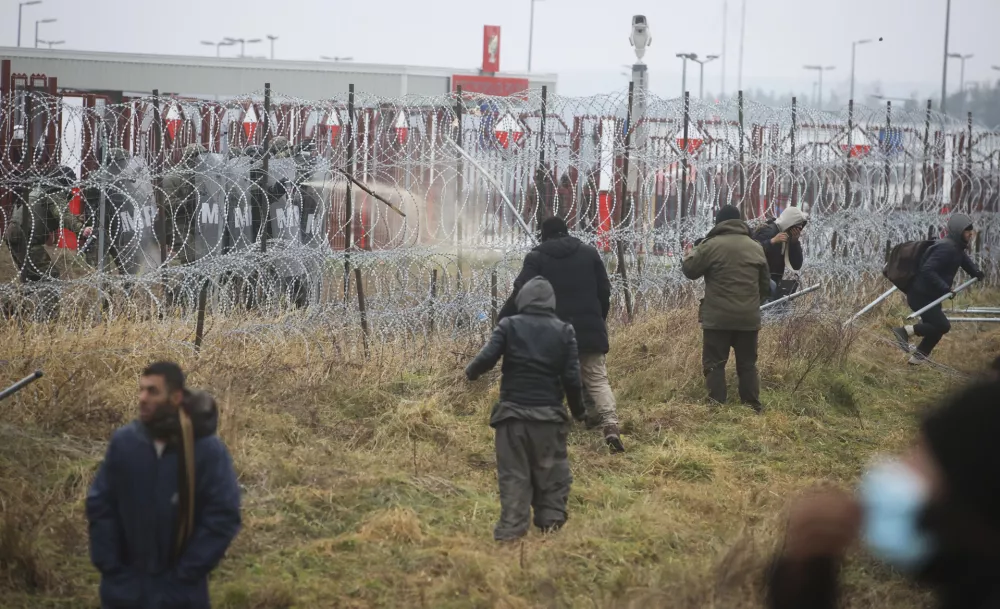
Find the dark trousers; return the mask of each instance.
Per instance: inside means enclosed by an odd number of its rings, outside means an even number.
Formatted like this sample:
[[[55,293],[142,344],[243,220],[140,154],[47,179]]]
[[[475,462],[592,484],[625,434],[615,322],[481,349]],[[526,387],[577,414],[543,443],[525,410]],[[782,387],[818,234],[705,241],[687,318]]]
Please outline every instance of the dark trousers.
[[[736,367],[739,380],[739,392],[742,403],[759,407],[759,377],[757,367],[758,331],[704,330],[703,332],[703,366],[709,397],[717,403],[725,403],[727,399],[725,368],[729,358],[730,349],[735,350]]]
[[[914,333],[922,339],[916,350],[923,356],[929,356],[934,348],[951,329],[951,325],[940,304],[921,314],[921,323],[914,324]],[[926,299],[919,296],[908,296],[907,301],[912,311],[917,311],[930,303],[933,299]]]
[[[560,527],[567,519],[566,506],[572,480],[567,453],[567,425],[560,423],[545,423],[509,419],[498,424],[495,431],[498,477],[501,507],[501,515],[494,532],[497,541],[513,540],[525,535],[530,527],[531,508],[534,508],[534,524],[543,530]]]

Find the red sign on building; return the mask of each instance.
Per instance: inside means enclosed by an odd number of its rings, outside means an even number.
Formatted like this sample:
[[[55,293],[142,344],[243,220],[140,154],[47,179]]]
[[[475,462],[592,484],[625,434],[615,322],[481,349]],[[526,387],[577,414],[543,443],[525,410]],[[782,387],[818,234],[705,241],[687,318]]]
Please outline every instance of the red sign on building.
[[[484,25],[482,71],[488,73],[495,73],[500,71],[500,26]]]
[[[451,79],[453,92],[457,91],[458,86],[462,87],[463,93],[473,93],[494,96],[518,96],[524,98],[530,87],[529,79],[466,75],[453,75]]]

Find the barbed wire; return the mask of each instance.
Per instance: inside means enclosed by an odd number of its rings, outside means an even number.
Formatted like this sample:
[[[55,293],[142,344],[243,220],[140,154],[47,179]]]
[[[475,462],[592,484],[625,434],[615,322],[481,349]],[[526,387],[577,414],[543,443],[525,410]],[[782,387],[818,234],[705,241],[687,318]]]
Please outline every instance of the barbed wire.
[[[822,284],[820,299],[851,291],[879,274],[889,244],[939,235],[951,212],[972,214],[979,232],[973,253],[995,279],[1000,195],[1000,133],[935,113],[855,106],[833,113],[796,106],[775,108],[738,100],[709,103],[622,92],[575,99],[532,91],[511,99],[470,95],[387,99],[359,93],[316,102],[260,91],[223,102],[166,97],[128,99],[119,104],[74,105],[62,98],[24,92],[0,107],[0,214],[5,238],[0,257],[0,299],[8,316],[39,320],[63,317],[150,319],[194,314],[203,293],[209,315],[253,319],[232,333],[267,326],[283,331],[309,326],[357,329],[363,319],[373,341],[440,331],[481,333],[503,303],[543,217],[560,215],[579,238],[596,246],[606,258],[620,311],[628,297],[639,311],[687,303],[698,289],[678,271],[684,249],[708,231],[719,205],[736,204],[753,226],[795,204],[809,213],[803,282]],[[356,297],[359,276],[364,293],[364,313]]]

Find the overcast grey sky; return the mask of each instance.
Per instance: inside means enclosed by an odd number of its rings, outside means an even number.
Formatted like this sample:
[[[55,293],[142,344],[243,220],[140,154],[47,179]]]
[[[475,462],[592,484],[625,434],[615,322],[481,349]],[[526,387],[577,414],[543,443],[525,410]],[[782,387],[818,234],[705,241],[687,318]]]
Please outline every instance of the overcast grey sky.
[[[32,45],[35,19],[54,17],[60,21],[42,26],[41,38],[68,41],[64,48],[170,54],[214,54],[215,50],[198,43],[227,36],[251,38],[278,35],[277,59],[318,59],[320,55],[351,56],[362,62],[477,68],[480,62],[483,24],[502,26],[501,70],[526,70],[530,0],[479,2],[452,0],[354,0],[44,0],[43,5],[24,7],[23,45]],[[851,40],[884,37],[884,42],[858,47],[857,79],[866,86],[881,79],[886,95],[940,92],[945,0],[747,0],[743,88],[808,92],[815,77],[801,68],[806,62],[837,66],[825,79],[824,90],[845,89],[850,74]],[[627,40],[632,14],[646,14],[654,39],[644,58],[650,69],[653,92],[674,97],[680,89],[680,52],[719,53],[722,46],[723,0],[539,0],[536,5],[533,69],[560,74],[559,92],[572,95],[600,93],[625,86],[622,64],[631,64],[635,58]],[[1000,64],[1000,0],[952,0],[951,50],[976,55],[966,63],[966,81],[994,79],[1000,74],[989,67]],[[727,91],[736,90],[741,0],[729,0],[727,63]],[[15,45],[17,0],[0,0],[0,23],[8,24],[0,34],[0,45]],[[716,61],[705,68],[706,91],[719,91],[722,62]],[[949,68],[949,91],[958,89],[959,62],[953,59]],[[697,66],[689,64],[688,89],[697,91]],[[247,54],[269,55],[267,40]],[[236,50],[223,48],[223,54],[235,54]]]

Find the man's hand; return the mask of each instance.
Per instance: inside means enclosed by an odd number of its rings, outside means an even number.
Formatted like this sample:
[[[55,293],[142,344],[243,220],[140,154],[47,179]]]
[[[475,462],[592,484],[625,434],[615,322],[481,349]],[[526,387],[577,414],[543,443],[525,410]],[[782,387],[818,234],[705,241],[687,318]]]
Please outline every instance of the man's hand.
[[[781,243],[785,243],[789,240],[789,236],[787,233],[781,232],[771,239],[771,243],[775,245]]]
[[[977,280],[982,281],[984,281],[986,277],[985,271],[979,270],[973,275]]]
[[[88,239],[91,235],[93,231],[93,228],[89,226],[85,227],[84,227],[81,234],[84,239]]]
[[[802,231],[802,227],[794,227],[788,231],[788,236],[789,240],[796,243],[799,239]]]
[[[862,511],[860,505],[851,495],[839,490],[825,490],[813,493],[801,499],[792,507],[789,517],[784,553],[787,557],[794,560],[803,560],[818,557],[838,557],[843,555],[859,535],[862,519]]]

